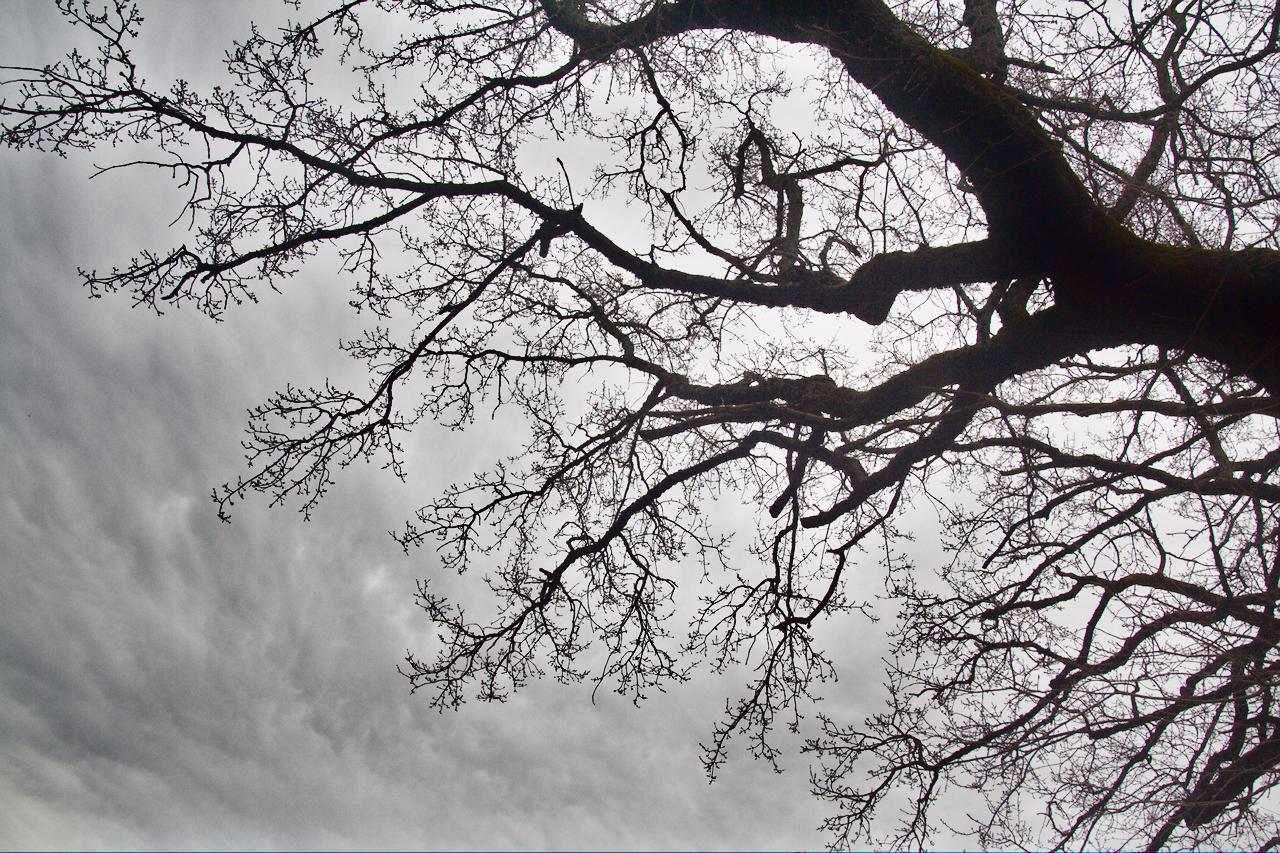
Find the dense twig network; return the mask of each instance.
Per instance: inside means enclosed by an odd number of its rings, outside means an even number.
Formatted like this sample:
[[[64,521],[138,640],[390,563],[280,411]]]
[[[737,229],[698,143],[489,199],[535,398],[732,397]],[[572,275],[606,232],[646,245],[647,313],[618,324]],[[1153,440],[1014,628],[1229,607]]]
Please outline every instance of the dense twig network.
[[[875,596],[859,568],[879,566],[896,606],[887,707],[867,720],[820,719],[812,786],[833,805],[833,845],[860,843],[891,824],[874,820],[887,803],[907,804],[887,843],[928,845],[940,797],[952,786],[975,789],[987,805],[958,828],[989,847],[1275,846],[1277,828],[1268,793],[1280,778],[1278,501],[1280,69],[1280,15],[1273,4],[1234,0],[1092,3],[902,0],[352,0],[280,32],[257,32],[227,54],[230,85],[202,94],[186,84],[150,89],[130,52],[140,17],[131,4],[60,1],[66,16],[98,36],[98,48],[41,68],[8,68],[0,108],[8,144],[57,151],[128,140],[160,154],[120,165],[168,169],[188,189],[186,243],[86,277],[95,290],[124,290],[148,305],[189,303],[213,316],[280,283],[323,246],[335,247],[376,325],[344,348],[369,365],[368,388],[287,388],[251,414],[248,475],[215,494],[223,510],[252,490],[311,509],[343,465],[378,458],[402,475],[405,431],[426,420],[464,427],[480,412],[519,413],[531,436],[525,453],[449,490],[405,528],[403,542],[437,549],[446,569],[485,571],[495,605],[481,617],[422,586],[420,602],[443,638],[434,657],[408,656],[403,671],[439,705],[504,696],[538,674],[594,679],[636,697],[687,677],[696,663],[753,665],[756,680],[715,728],[705,759],[714,774],[734,734],[773,761],[772,727],[799,721],[839,655],[816,645],[814,626]],[[944,567],[912,567],[904,555],[908,513],[933,507],[946,531]],[[759,509],[749,558],[707,518],[706,500],[732,495]],[[341,59],[351,91],[325,92],[312,78]]]

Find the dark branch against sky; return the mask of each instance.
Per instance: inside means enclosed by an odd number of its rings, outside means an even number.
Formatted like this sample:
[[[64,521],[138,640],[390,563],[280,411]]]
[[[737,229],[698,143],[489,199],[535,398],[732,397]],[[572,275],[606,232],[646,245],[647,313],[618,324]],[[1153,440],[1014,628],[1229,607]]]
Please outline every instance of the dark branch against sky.
[[[345,285],[317,264],[283,293],[218,325],[187,310],[159,318],[121,298],[90,301],[75,268],[109,265],[133,247],[161,241],[175,192],[162,178],[119,172],[84,180],[111,152],[64,159],[2,153],[0,164],[0,616],[0,848],[298,847],[497,848],[580,847],[814,847],[823,807],[809,797],[798,755],[783,778],[743,755],[710,787],[698,761],[698,743],[744,677],[700,681],[636,707],[603,689],[592,705],[589,685],[534,684],[507,703],[440,715],[409,691],[394,667],[405,651],[431,642],[411,600],[415,580],[432,569],[428,551],[406,556],[384,531],[399,524],[421,497],[506,452],[501,423],[466,436],[426,429],[410,452],[422,463],[410,489],[374,470],[353,470],[309,524],[291,512],[267,512],[264,500],[240,507],[232,525],[219,524],[207,493],[241,465],[243,411],[289,380],[318,379],[347,369],[334,343],[354,330]],[[261,4],[220,2],[148,8],[141,45],[152,79],[167,71],[199,80]],[[35,1],[5,3],[0,50],[6,61],[39,61],[64,53],[68,31],[51,7]],[[830,695],[837,709],[842,686],[860,703],[873,701],[878,678],[875,644],[860,638]]]
[[[1280,7],[1227,0],[1128,5],[777,0],[350,2],[312,25],[260,21],[246,38],[247,7],[147,6],[64,0],[62,9],[97,44],[46,64],[69,47],[34,5],[0,66],[5,144],[71,157],[4,161],[9,204],[4,439],[14,445],[10,619],[18,813],[35,838],[40,814],[71,813],[154,844],[169,814],[210,793],[222,828],[326,845],[385,843],[413,846],[648,846],[810,844],[803,808],[783,808],[761,767],[722,769],[746,751],[771,766],[802,738],[835,848],[892,836],[889,847],[944,845],[957,817],[984,848],[1277,846],[1270,804],[1280,754],[1273,654],[1280,636],[1275,394],[1280,388],[1276,165]],[[700,740],[707,775],[733,780],[727,801],[666,765]],[[389,597],[413,577],[429,630]],[[65,300],[71,264],[105,308]],[[229,420],[250,405],[239,474]],[[229,534],[199,508],[211,482],[220,520],[237,519]],[[512,704],[433,717],[472,698]],[[262,497],[314,523],[263,515]],[[417,705],[383,661],[399,656]],[[370,532],[393,527],[410,558]]]

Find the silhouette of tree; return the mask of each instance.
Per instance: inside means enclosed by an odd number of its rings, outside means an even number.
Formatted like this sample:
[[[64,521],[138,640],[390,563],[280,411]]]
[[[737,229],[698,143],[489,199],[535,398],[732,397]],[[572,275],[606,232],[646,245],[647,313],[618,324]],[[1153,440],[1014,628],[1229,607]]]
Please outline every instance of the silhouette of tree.
[[[705,758],[713,775],[735,733],[771,762],[775,721],[794,726],[834,666],[814,638],[815,623],[864,606],[864,566],[881,566],[896,605],[887,707],[865,721],[819,720],[813,788],[832,803],[835,846],[866,840],[881,806],[906,803],[892,845],[927,845],[943,791],[969,787],[986,800],[965,828],[984,846],[1276,846],[1277,824],[1268,804],[1280,761],[1277,393],[1280,389],[1280,67],[1280,14],[1273,3],[1221,0],[1109,3],[964,0],[353,0],[278,33],[257,31],[227,54],[227,87],[149,89],[129,50],[140,16],[130,4],[59,1],[68,18],[98,36],[97,49],[42,68],[9,68],[1,107],[7,144],[62,152],[122,141],[160,154],[120,164],[169,170],[187,188],[188,242],[85,277],[93,292],[121,290],[148,306],[188,304],[213,316],[280,283],[322,246],[333,245],[375,325],[344,349],[369,365],[367,389],[288,387],[251,414],[247,475],[214,495],[223,509],[253,490],[311,509],[343,465],[377,458],[403,476],[402,434],[425,419],[461,427],[490,410],[528,425],[527,452],[451,489],[404,530],[403,543],[437,548],[446,569],[484,568],[495,597],[479,617],[421,586],[420,604],[442,633],[437,657],[408,656],[403,672],[441,706],[500,697],[534,677],[595,678],[633,697],[688,677],[695,663],[753,665],[756,680],[716,727]],[[915,571],[903,552],[912,509],[936,511],[944,532],[941,570]],[[705,505],[722,496],[759,508],[751,560],[709,523]],[[605,651],[591,670],[581,654],[590,641]],[[675,593],[702,574],[696,602]]]

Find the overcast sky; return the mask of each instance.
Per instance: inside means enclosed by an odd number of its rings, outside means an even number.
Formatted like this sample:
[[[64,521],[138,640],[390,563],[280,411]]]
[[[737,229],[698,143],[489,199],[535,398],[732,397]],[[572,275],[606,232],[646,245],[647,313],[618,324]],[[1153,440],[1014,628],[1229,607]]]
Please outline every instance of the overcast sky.
[[[718,782],[708,787],[697,750],[743,677],[704,678],[636,708],[611,693],[591,701],[590,686],[533,685],[504,705],[467,704],[459,713],[437,714],[395,671],[407,648],[429,654],[432,640],[412,601],[416,581],[436,567],[429,551],[405,556],[385,531],[398,527],[428,495],[501,454],[491,435],[420,434],[407,486],[376,469],[348,471],[309,524],[289,509],[242,506],[230,526],[218,522],[208,493],[243,470],[239,446],[245,411],[288,380],[311,382],[347,369],[335,343],[358,328],[342,280],[315,266],[262,304],[233,311],[222,325],[184,311],[157,318],[121,297],[90,300],[77,282],[76,267],[108,267],[141,248],[180,242],[165,230],[175,198],[161,181],[125,172],[88,181],[92,163],[110,163],[111,151],[65,160],[32,152],[0,152],[0,785],[0,848],[308,847],[523,848],[816,847],[823,807],[808,797],[806,757],[791,753],[780,776],[738,750]],[[154,84],[175,70],[193,76],[246,28],[249,3],[161,3],[145,24],[143,65]],[[66,49],[65,29],[46,3],[2,0],[2,63],[48,62]],[[844,666],[832,711],[866,709],[878,690],[879,629],[854,616],[835,658]]]

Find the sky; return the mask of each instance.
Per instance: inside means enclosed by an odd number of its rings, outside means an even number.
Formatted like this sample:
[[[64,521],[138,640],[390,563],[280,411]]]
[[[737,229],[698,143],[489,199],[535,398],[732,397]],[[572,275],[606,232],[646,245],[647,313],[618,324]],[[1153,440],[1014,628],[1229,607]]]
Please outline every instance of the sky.
[[[826,810],[808,795],[807,757],[791,750],[779,775],[738,748],[717,782],[708,786],[697,748],[746,676],[703,677],[640,705],[588,685],[533,684],[502,705],[467,704],[459,712],[437,713],[395,670],[407,649],[430,656],[432,636],[412,601],[417,581],[437,568],[429,550],[405,555],[389,534],[434,492],[503,455],[500,424],[462,435],[427,429],[415,434],[407,485],[375,467],[347,470],[311,520],[259,501],[241,505],[230,525],[219,522],[209,492],[244,470],[239,443],[247,410],[288,381],[310,383],[349,369],[336,343],[361,327],[347,304],[347,283],[320,264],[308,268],[281,294],[230,312],[222,324],[182,310],[158,317],[122,296],[88,299],[75,270],[108,267],[141,248],[181,241],[168,227],[177,196],[159,177],[119,171],[89,181],[94,165],[111,162],[111,150],[70,158],[0,150],[0,804],[0,848],[814,848],[824,843],[816,828]],[[149,4],[140,56],[153,82],[179,73],[196,83],[261,6],[223,1]],[[68,32],[46,2],[2,0],[0,64],[49,62],[65,52]],[[843,673],[829,710],[874,710],[882,629],[854,616],[834,653]]]

